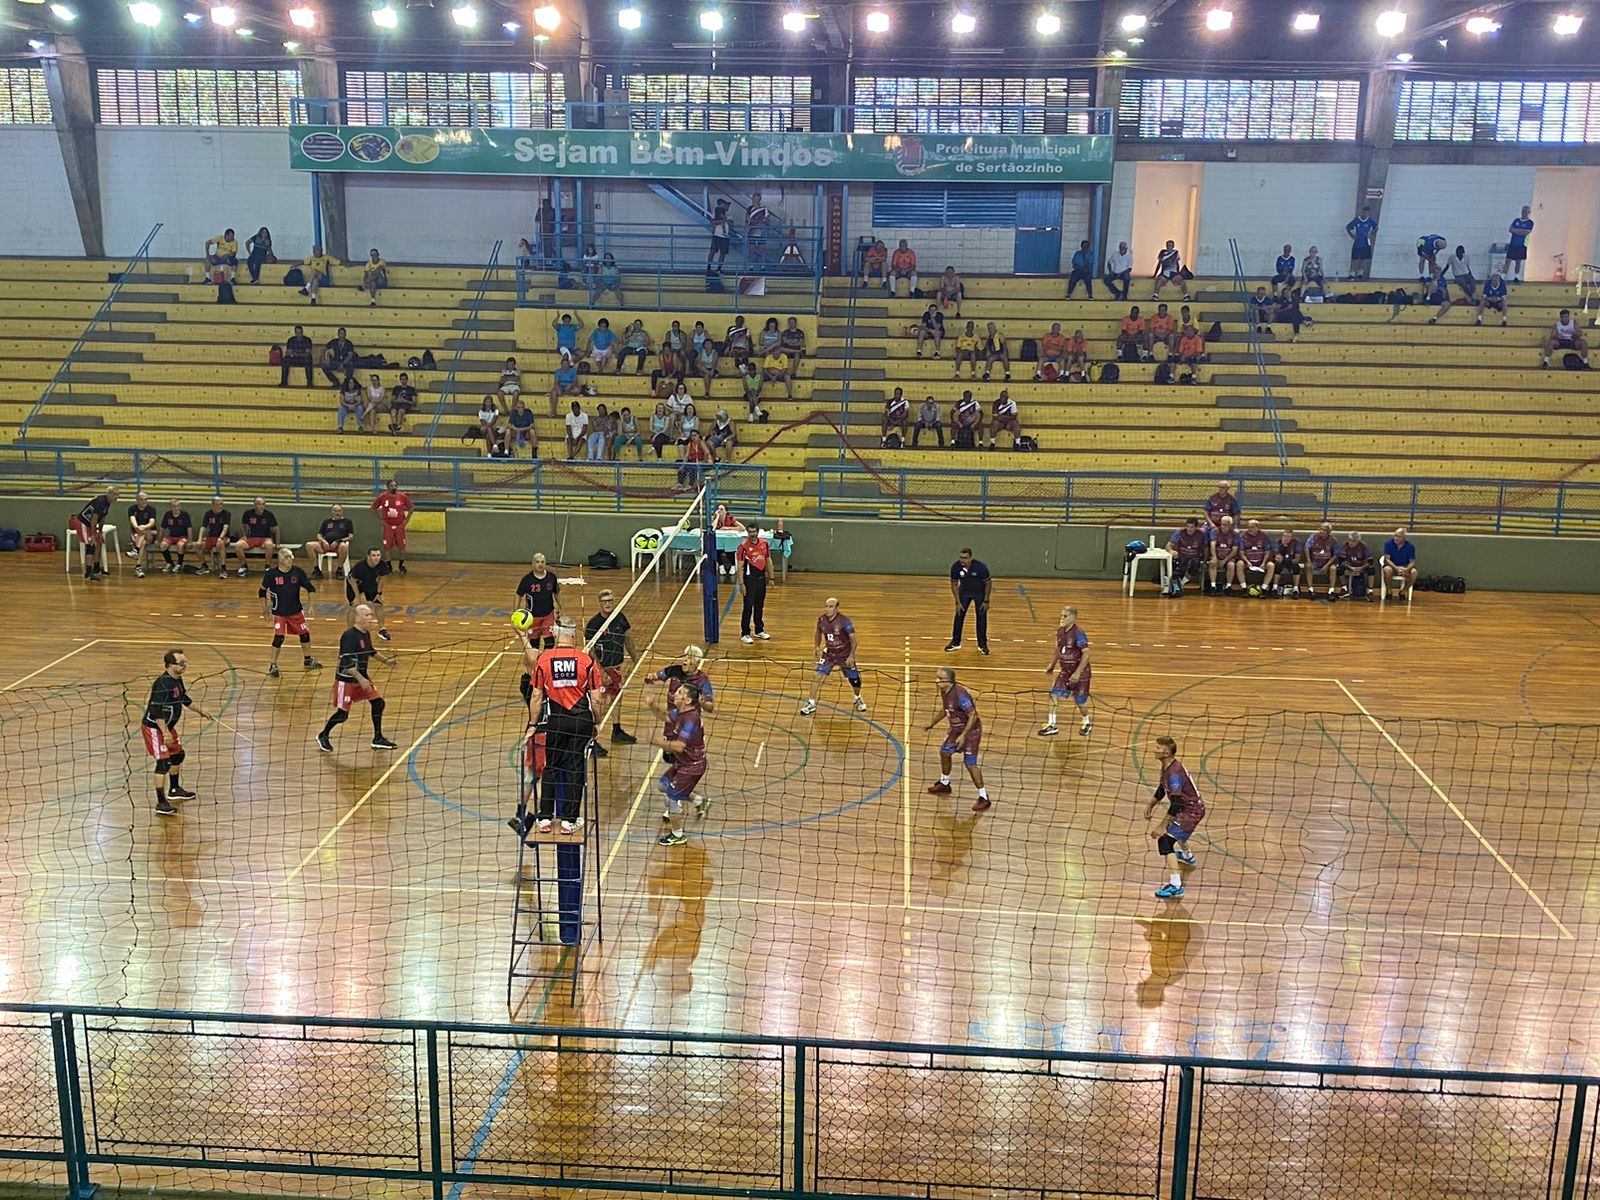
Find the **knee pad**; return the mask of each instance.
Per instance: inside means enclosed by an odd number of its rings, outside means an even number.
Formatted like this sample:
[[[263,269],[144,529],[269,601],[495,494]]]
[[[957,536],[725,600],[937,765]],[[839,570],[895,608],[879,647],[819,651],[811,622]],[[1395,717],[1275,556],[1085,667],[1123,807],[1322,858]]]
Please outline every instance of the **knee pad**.
[[[283,635],[280,634],[273,637],[271,644],[275,649],[280,648],[285,640]]]
[[[344,723],[350,718],[347,710],[338,709],[330,716],[329,721],[330,726],[337,726]]]
[[[173,770],[177,770],[185,760],[186,756],[186,752],[180,749],[166,760],[168,769]]]
[[[154,770],[156,775],[165,777],[169,771],[172,765],[171,760],[167,759],[161,759],[156,762]]]
[[[1165,856],[1173,853],[1176,845],[1175,839],[1169,835],[1164,834],[1158,840],[1158,849],[1160,854]]]
[[[311,642],[311,636],[308,632],[303,634],[299,635],[299,641],[302,646],[308,646]]]
[[[855,688],[859,688],[861,677],[859,670],[847,669],[843,671],[845,679]]]
[[[386,707],[385,701],[381,696],[370,701],[370,708],[373,719],[380,718]]]

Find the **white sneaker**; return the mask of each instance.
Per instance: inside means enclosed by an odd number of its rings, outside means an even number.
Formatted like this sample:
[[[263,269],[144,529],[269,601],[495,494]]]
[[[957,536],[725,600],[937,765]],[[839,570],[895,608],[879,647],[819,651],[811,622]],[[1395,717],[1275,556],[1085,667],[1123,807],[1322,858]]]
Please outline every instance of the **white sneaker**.
[[[547,834],[551,832],[552,828],[552,820],[548,818],[540,818],[537,823],[537,831],[542,834]]]
[[[854,706],[857,711],[864,713],[868,711],[868,707],[864,699],[859,695],[854,698]]]
[[[770,635],[763,631],[755,634],[755,637],[759,640],[770,640]]]
[[[741,643],[748,645],[753,644],[753,639],[751,635],[746,634],[741,636]]]
[[[815,713],[817,706],[815,702],[808,700],[802,704],[800,711],[801,715],[811,715]]]
[[[581,818],[577,821],[561,820],[560,825],[561,833],[565,835],[572,835],[580,829],[583,823]]]

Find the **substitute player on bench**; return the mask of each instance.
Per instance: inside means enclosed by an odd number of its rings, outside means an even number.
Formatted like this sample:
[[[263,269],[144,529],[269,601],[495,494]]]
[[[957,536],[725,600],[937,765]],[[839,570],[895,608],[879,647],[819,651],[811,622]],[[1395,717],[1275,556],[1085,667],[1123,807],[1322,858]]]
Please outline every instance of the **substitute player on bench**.
[[[141,724],[141,731],[147,751],[155,760],[154,772],[155,810],[161,816],[176,815],[177,810],[171,801],[195,799],[196,794],[181,787],[178,774],[186,756],[178,735],[177,727],[184,709],[192,707],[198,716],[209,722],[215,718],[194,704],[183,682],[187,664],[186,654],[180,647],[167,650],[163,658],[164,672],[154,681]]]
[[[838,667],[854,691],[854,707],[858,712],[867,713],[868,707],[861,693],[861,677],[856,662],[858,635],[852,621],[840,611],[840,601],[833,596],[825,601],[823,613],[817,618],[814,640],[814,651],[818,659],[808,698],[800,710],[802,715],[814,714],[817,707],[817,698],[823,681]]]
[[[1155,739],[1160,779],[1144,818],[1150,820],[1158,804],[1165,800],[1168,806],[1164,818],[1152,825],[1149,836],[1155,841],[1169,873],[1169,882],[1155,892],[1156,897],[1165,899],[1181,897],[1184,893],[1184,884],[1177,864],[1192,867],[1197,860],[1186,844],[1206,813],[1206,807],[1189,774],[1176,757],[1176,741],[1164,735]]]
[[[1070,696],[1080,712],[1080,735],[1087,736],[1092,730],[1090,703],[1091,670],[1089,642],[1085,633],[1077,623],[1078,613],[1074,607],[1067,606],[1062,609],[1058,629],[1055,655],[1045,669],[1046,673],[1058,671],[1057,678],[1049,693],[1049,714],[1046,723],[1038,732],[1039,736],[1055,736],[1059,731],[1057,725],[1057,700]]]

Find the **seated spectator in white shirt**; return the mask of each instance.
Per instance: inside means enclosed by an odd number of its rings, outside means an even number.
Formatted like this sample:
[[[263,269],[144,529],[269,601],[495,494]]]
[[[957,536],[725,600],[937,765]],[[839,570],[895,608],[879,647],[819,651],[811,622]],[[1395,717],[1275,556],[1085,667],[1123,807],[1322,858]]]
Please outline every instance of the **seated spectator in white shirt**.
[[[1129,245],[1126,241],[1120,241],[1116,250],[1107,256],[1103,280],[1110,292],[1113,299],[1127,301],[1130,287],[1133,261]]]
[[[1576,352],[1580,355],[1584,368],[1588,367],[1588,344],[1579,332],[1578,326],[1569,309],[1562,309],[1547,339],[1543,352],[1542,367],[1549,368],[1551,354],[1557,350]]]
[[[1308,250],[1301,265],[1301,277],[1304,293],[1309,296],[1313,290],[1318,296],[1328,296],[1322,258],[1316,246],[1312,245]]]
[[[566,459],[576,459],[586,447],[590,423],[590,418],[582,411],[580,403],[574,399],[571,403],[569,413],[565,416],[567,450]]]

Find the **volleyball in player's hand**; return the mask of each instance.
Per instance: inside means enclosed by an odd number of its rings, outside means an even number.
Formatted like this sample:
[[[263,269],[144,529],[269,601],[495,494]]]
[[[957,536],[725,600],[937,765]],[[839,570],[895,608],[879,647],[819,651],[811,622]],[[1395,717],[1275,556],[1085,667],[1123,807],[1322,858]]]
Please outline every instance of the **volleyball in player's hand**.
[[[521,632],[527,632],[532,626],[535,620],[528,610],[519,608],[513,611],[510,616],[510,621],[514,628]]]

